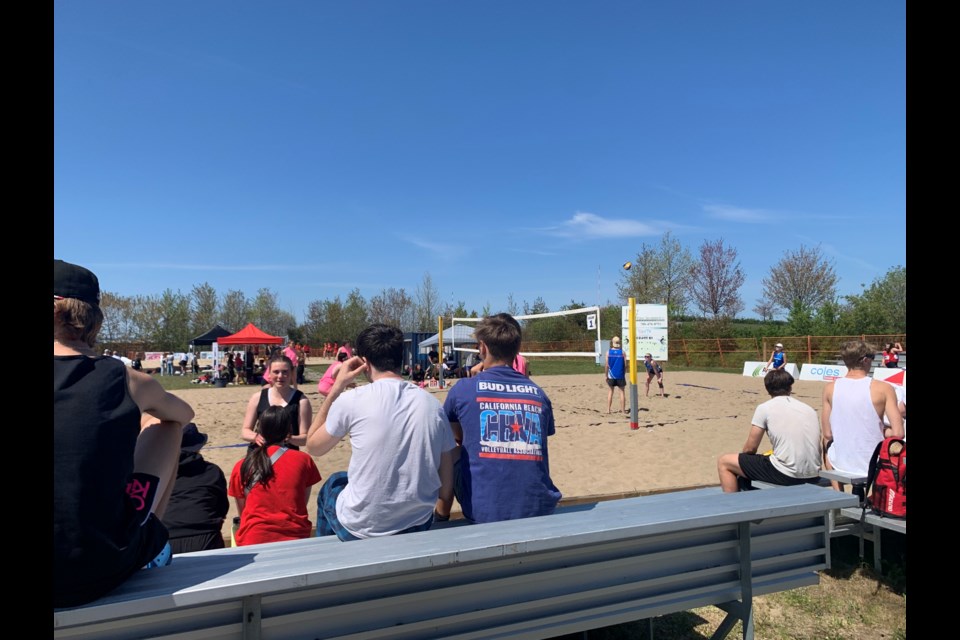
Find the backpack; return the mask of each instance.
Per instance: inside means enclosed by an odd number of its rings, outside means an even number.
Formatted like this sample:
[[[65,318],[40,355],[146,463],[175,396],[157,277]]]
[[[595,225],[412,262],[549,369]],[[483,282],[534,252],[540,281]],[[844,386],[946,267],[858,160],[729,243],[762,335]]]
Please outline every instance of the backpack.
[[[902,438],[888,437],[878,444],[870,463],[866,487],[869,491],[869,496],[864,503],[864,513],[868,507],[875,513],[883,517],[906,519],[906,443]]]

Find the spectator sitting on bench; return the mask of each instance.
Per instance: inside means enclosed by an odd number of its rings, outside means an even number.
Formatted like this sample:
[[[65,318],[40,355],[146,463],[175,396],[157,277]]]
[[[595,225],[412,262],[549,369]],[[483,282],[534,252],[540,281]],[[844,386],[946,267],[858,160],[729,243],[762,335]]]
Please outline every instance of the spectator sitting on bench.
[[[735,492],[740,488],[749,488],[751,480],[780,485],[792,485],[818,482],[821,456],[820,428],[816,412],[811,406],[791,397],[793,376],[782,369],[773,369],[762,380],[771,399],[759,405],[755,411],[748,436],[741,453],[722,454],[718,459],[718,476],[724,492]],[[765,432],[773,447],[769,456],[756,454]]]
[[[385,536],[427,530],[433,525],[437,499],[453,500],[453,454],[457,447],[439,401],[429,394],[401,377],[404,337],[398,327],[375,323],[361,331],[356,340],[356,356],[345,361],[328,396],[308,432],[307,445],[311,455],[322,456],[349,434],[351,454],[348,470],[333,473],[320,489],[318,497],[317,536],[336,535],[342,541]],[[371,383],[352,390],[346,390],[361,375],[365,375]],[[448,510],[440,515],[447,520]]]
[[[521,347],[521,326],[510,314],[500,313],[483,319],[473,331],[479,347],[483,370],[474,377],[453,385],[446,399],[444,409],[456,439],[461,445],[454,469],[456,497],[467,520],[478,523],[491,522],[552,514],[562,495],[550,477],[548,447],[549,437],[554,435],[555,427],[551,401],[543,390],[523,374],[512,367]],[[448,515],[452,500],[440,500],[437,506],[438,513]],[[497,405],[511,408],[499,414],[487,407]]]
[[[237,546],[308,538],[313,528],[306,509],[310,488],[322,480],[318,468],[310,455],[293,449],[289,445],[295,426],[295,412],[287,411],[284,406],[270,405],[260,415],[256,430],[257,444],[249,448],[244,459],[236,463],[230,478],[229,495],[235,499],[240,517],[240,524],[235,537]],[[286,356],[279,356],[288,363]],[[278,362],[275,356],[270,362]]]
[[[110,357],[100,357],[92,350],[103,322],[98,278],[86,268],[54,259],[53,468],[53,608],[79,606],[108,594],[144,566],[161,566],[170,560],[167,530],[161,522],[175,478],[182,426],[193,418],[193,409],[182,399],[164,390],[157,380],[142,372],[132,370]]]
[[[229,509],[226,479],[220,467],[204,459],[199,450],[206,444],[208,437],[199,431],[195,424],[191,422],[183,426],[180,455],[176,481],[162,521],[169,531],[172,554],[223,548],[222,525]]]
[[[876,352],[874,347],[860,340],[845,342],[841,347],[841,357],[848,370],[846,376],[826,384],[823,393],[823,401],[821,413],[821,426],[825,468],[867,477],[870,460],[878,444],[887,436],[904,437],[903,419],[898,406],[897,396],[892,385],[880,380],[872,379],[869,375]],[[835,489],[842,490],[842,485],[836,481],[830,481]],[[891,425],[885,426],[883,420],[885,414]]]

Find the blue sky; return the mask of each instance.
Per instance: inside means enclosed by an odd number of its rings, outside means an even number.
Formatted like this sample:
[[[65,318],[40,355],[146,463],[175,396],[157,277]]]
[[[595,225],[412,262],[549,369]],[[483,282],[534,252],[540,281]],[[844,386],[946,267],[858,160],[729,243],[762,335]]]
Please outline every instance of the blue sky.
[[[356,286],[367,299],[388,287],[414,291],[428,271],[442,299],[502,311],[510,293],[519,304],[541,296],[552,310],[572,300],[616,305],[620,265],[669,230],[691,250],[720,236],[737,249],[748,278],[742,292],[747,318],[761,293],[761,280],[785,252],[819,244],[836,266],[840,295],[855,293],[895,265],[905,265],[905,3],[888,1],[570,2],[286,1],[54,1],[54,254],[96,271],[105,290],[127,295],[155,294],[208,282],[221,292],[269,287],[300,321],[310,301],[345,295]]]

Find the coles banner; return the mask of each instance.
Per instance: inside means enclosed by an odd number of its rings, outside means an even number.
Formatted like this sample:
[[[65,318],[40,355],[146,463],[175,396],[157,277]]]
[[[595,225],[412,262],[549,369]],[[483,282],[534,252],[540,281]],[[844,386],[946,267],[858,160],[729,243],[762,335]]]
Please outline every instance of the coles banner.
[[[808,380],[831,381],[845,376],[848,370],[846,366],[842,365],[804,363],[801,368],[800,380]]]

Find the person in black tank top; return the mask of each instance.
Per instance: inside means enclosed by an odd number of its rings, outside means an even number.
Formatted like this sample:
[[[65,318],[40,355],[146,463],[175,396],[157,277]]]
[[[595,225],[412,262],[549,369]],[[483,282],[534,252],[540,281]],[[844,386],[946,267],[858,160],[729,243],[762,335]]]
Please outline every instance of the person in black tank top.
[[[103,318],[99,305],[99,284],[95,275],[82,267],[54,260],[54,608],[80,606],[106,595],[165,549],[168,533],[160,522],[176,475],[181,426],[193,418],[193,410],[182,400],[164,391],[157,381],[142,372],[130,370],[119,360],[96,355],[93,349]]]
[[[263,444],[263,438],[256,430],[261,415],[268,406],[284,406],[285,410],[295,415],[295,424],[293,433],[286,444],[294,450],[306,444],[306,434],[312,420],[312,408],[309,401],[303,393],[291,386],[295,372],[292,361],[279,351],[271,357],[267,364],[267,378],[271,385],[253,394],[248,402],[240,437],[254,446]]]

